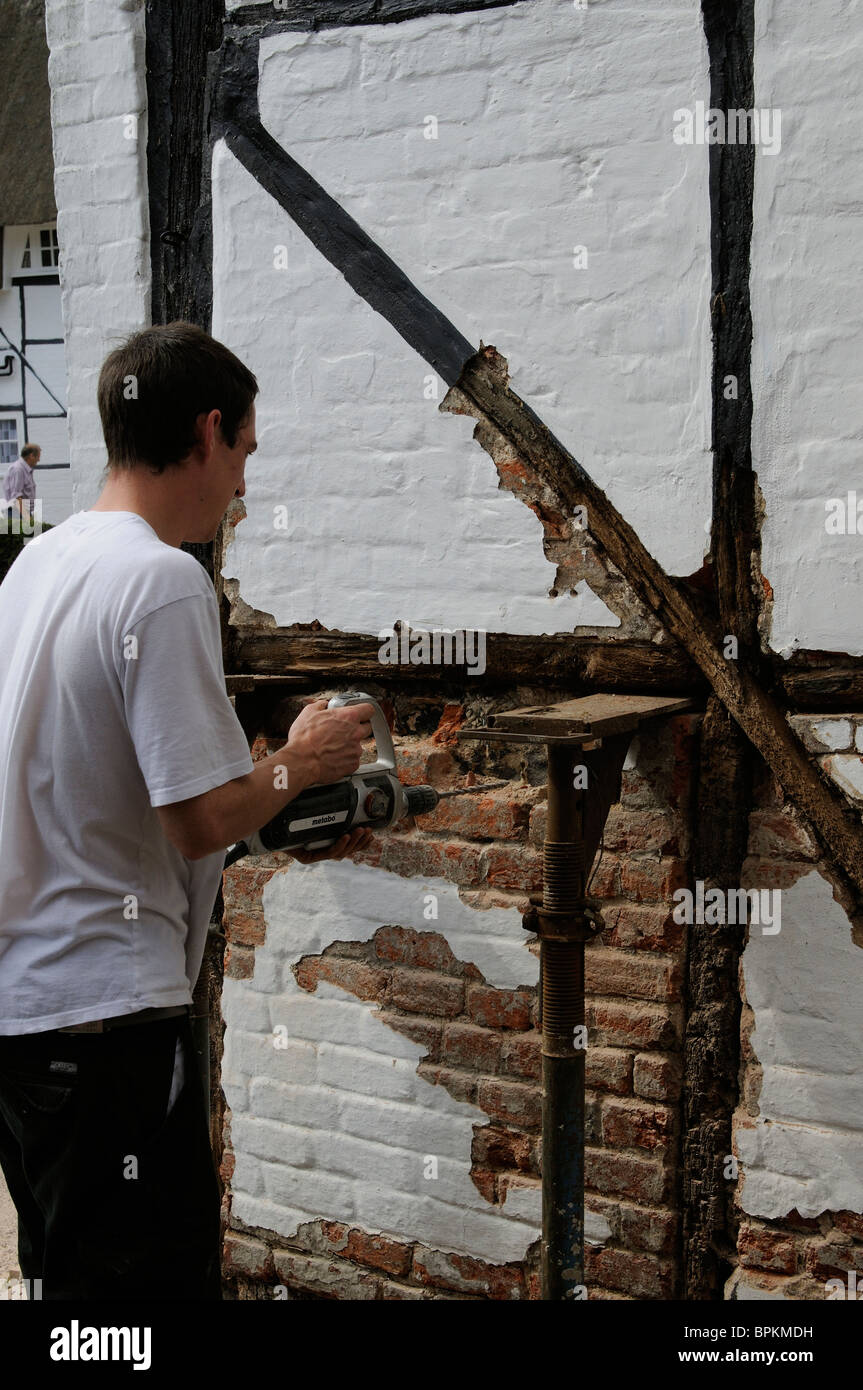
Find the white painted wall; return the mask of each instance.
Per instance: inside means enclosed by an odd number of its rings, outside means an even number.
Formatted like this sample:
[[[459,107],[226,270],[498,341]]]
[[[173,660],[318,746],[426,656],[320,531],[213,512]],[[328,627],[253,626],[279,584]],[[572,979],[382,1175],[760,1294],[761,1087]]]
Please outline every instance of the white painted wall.
[[[469,1177],[473,1125],[489,1123],[484,1113],[417,1075],[416,1066],[426,1050],[380,1021],[378,1008],[325,981],[311,994],[298,986],[290,967],[305,955],[319,953],[334,940],[366,941],[387,922],[444,935],[458,959],[475,962],[490,985],[505,988],[537,982],[539,962],[526,946],[519,913],[511,909],[474,910],[461,903],[456,886],[444,880],[405,879],[381,869],[338,861],[310,866],[295,863],[269,880],[262,900],[268,924],[266,945],[256,947],[252,980],[225,979],[222,1008],[226,1023],[222,1084],[232,1112],[231,1133],[237,1162],[232,1181],[232,1212],[241,1220],[291,1237],[300,1225],[321,1216],[497,1263],[520,1260],[542,1227],[539,1187],[511,1189],[503,1208],[488,1204]],[[440,917],[433,923],[423,918],[424,894],[437,893]],[[288,1028],[288,1048],[275,1048],[273,1030],[281,1023]],[[424,1178],[426,1156],[438,1159],[438,1179]],[[590,1229],[600,1240],[608,1228],[595,1220]]]
[[[144,8],[139,0],[47,0],[46,9],[58,231],[68,387],[69,443],[73,474],[73,502],[76,510],[90,506],[97,496],[106,459],[95,395],[99,369],[107,353],[132,332],[150,323],[149,225],[146,178],[146,85],[144,59]],[[138,115],[137,139],[126,139],[129,115]]]
[[[825,528],[825,501],[856,491],[863,502],[860,467],[863,432],[863,324],[857,295],[863,272],[860,214],[863,203],[863,167],[860,160],[860,67],[863,56],[863,8],[854,0],[824,0],[817,7],[756,0],[756,105],[782,109],[782,150],[776,157],[756,157],[751,286],[754,333],[752,377],[754,403],[753,460],[767,504],[761,567],[775,594],[771,645],[780,652],[802,647],[863,653],[860,601],[863,574],[863,534],[827,535]]]
[[[781,893],[781,932],[766,936],[753,926],[742,959],[746,998],[757,1021],[751,1041],[764,1078],[754,1128],[739,1114],[735,1140],[742,1170],[741,1205],[749,1215],[780,1219],[795,1208],[803,1217],[814,1217],[825,1211],[863,1211],[863,1073],[859,1064],[863,1031],[863,951],[852,942],[848,917],[834,899],[829,884],[814,870]]]
[[[270,37],[261,46],[260,106],[264,124],[474,344],[493,342],[509,360],[513,384],[606,489],[660,560],[678,574],[700,567],[709,507],[709,220],[706,148],[673,143],[674,112],[708,93],[706,54],[699,8],[686,0],[655,7],[613,2],[580,11],[554,0],[499,9]],[[222,146],[213,160],[215,332],[237,350],[259,377],[258,452],[247,473],[247,513],[224,565],[246,602],[286,623],[317,619],[328,627],[376,633],[401,617],[413,625],[542,633],[613,621],[590,591],[549,599],[555,568],[543,558],[539,520],[499,486],[493,463],[472,439],[473,421],[440,414],[422,392],[429,367],[369,308]],[[289,507],[289,531],[273,531],[274,508]],[[573,268],[573,247],[588,248],[588,268]],[[424,120],[438,116],[438,140],[424,139]],[[287,247],[288,269],[273,266],[278,246]]]

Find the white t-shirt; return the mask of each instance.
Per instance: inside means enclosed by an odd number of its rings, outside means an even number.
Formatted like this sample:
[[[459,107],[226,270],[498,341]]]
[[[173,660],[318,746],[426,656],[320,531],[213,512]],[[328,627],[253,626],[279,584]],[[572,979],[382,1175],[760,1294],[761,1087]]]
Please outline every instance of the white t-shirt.
[[[200,794],[253,770],[247,741],[225,691],[217,601],[209,577],[192,556],[161,541],[148,523],[134,512],[79,512],[28,543],[0,586],[0,1035],[30,1033],[154,1007],[188,1003],[198,974],[225,852],[190,861],[166,837],[154,808]]]

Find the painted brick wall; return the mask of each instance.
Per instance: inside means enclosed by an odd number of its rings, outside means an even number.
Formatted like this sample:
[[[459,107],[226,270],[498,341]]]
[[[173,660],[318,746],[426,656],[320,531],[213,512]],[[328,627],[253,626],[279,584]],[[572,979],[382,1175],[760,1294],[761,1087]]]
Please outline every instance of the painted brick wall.
[[[269,132],[339,203],[474,344],[493,342],[509,361],[514,386],[584,463],[671,572],[688,574],[702,565],[710,503],[709,205],[706,152],[673,143],[673,112],[703,96],[709,75],[699,7],[684,0],[648,8],[615,2],[580,11],[552,0],[457,15],[430,15],[397,24],[341,27],[273,35],[260,43],[260,115]],[[259,377],[258,439],[245,523],[226,557],[225,575],[238,580],[245,601],[285,624],[315,620],[343,631],[376,633],[393,622],[528,633],[617,628],[619,607],[591,569],[569,567],[558,586],[540,522],[499,483],[493,464],[472,439],[473,421],[437,413],[445,388],[423,360],[356,293],[220,141],[214,151],[214,331],[235,347]],[[288,507],[288,528],[274,532],[274,507]],[[341,544],[350,547],[352,583],[345,582]]]
[[[832,1278],[845,1287],[845,1297],[856,1297],[853,1281],[859,1273],[863,1292],[863,1182],[860,1159],[863,1142],[863,1081],[860,1069],[860,1041],[863,1031],[863,954],[839,893],[810,839],[771,778],[764,777],[750,822],[749,856],[744,866],[743,884],[779,896],[782,929],[775,934],[752,924],[740,967],[743,998],[741,1098],[735,1118],[734,1148],[740,1171],[737,1186],[739,1268],[731,1278],[726,1295],[740,1299],[822,1299],[843,1297]],[[797,716],[793,721],[827,773],[862,806],[863,758],[858,750],[863,740],[863,715]]]
[[[146,88],[144,58],[144,7],[140,0],[47,0],[46,11],[58,233],[68,391],[69,441],[75,511],[94,503],[106,459],[95,395],[98,373],[105,355],[127,335],[150,322],[149,226],[146,168]]]
[[[860,9],[841,0],[827,0],[817,8],[785,5],[779,0],[756,0],[756,105],[783,111],[782,150],[776,157],[756,157],[751,281],[753,324],[752,382],[754,407],[752,453],[766,505],[761,569],[775,592],[771,644],[784,652],[797,646],[863,653],[859,619],[861,535],[854,529],[832,534],[826,529],[825,503],[859,489],[858,445],[863,406],[863,385],[851,364],[860,362],[863,334],[853,292],[863,272],[863,250],[857,229],[863,195],[863,177],[857,157],[859,121]]]
[[[458,800],[378,840],[358,867],[341,864],[302,866],[281,859],[233,866],[225,875],[227,958],[224,1009],[227,1026],[223,1084],[232,1113],[225,1169],[232,1195],[227,1267],[243,1296],[271,1297],[277,1283],[294,1292],[344,1297],[538,1297],[536,1259],[540,1220],[540,1036],[536,1027],[537,961],[520,924],[527,893],[539,889],[545,806],[541,772],[535,766],[524,785]],[[588,1026],[587,1083],[588,1279],[591,1297],[672,1298],[677,1272],[679,1111],[684,929],[671,921],[671,894],[687,880],[689,796],[698,718],[685,716],[647,730],[632,748],[591,890],[604,900],[605,932],[587,951]],[[439,728],[426,737],[402,736],[396,749],[405,781],[462,786],[465,771],[452,732],[471,710],[443,708]],[[423,920],[432,899],[439,916]]]

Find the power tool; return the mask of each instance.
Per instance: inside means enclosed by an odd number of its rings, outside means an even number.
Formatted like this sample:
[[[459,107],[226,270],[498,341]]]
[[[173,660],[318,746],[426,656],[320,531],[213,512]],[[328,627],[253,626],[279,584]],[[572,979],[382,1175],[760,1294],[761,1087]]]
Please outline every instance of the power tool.
[[[390,729],[378,703],[368,694],[352,691],[329,699],[327,709],[368,702],[373,708],[371,720],[377,755],[375,763],[363,765],[351,776],[335,783],[308,787],[287,804],[283,810],[246,840],[234,845],[227,854],[225,867],[247,854],[256,855],[299,847],[312,850],[329,846],[357,826],[368,825],[375,830],[384,830],[407,815],[422,815],[435,809],[441,799],[450,796],[480,792],[507,784],[503,781],[440,792],[428,784],[403,786],[396,773],[396,757]]]

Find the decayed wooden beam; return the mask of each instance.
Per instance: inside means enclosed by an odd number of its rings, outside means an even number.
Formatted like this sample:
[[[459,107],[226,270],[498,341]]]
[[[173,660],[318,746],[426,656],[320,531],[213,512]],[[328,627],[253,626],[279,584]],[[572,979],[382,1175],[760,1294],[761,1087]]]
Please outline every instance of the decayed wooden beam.
[[[777,702],[765,691],[749,668],[743,644],[735,661],[723,655],[725,633],[703,608],[697,608],[685,585],[667,575],[609,499],[523,400],[509,388],[507,364],[493,346],[484,346],[466,364],[461,376],[442,401],[440,409],[475,416],[480,422],[474,434],[497,462],[501,435],[522,464],[526,464],[540,486],[533,492],[530,478],[519,491],[565,517],[574,517],[576,507],[587,509],[587,528],[639,597],[656,613],[665,628],[701,669],[715,693],[772,770],[789,799],[807,820],[827,856],[843,871],[859,895],[863,897],[863,828],[838,790],[822,774],[788,724]]]
[[[488,633],[486,678],[511,686],[541,678],[543,684],[567,686],[579,683],[590,689],[616,691],[707,694],[710,688],[704,675],[676,643],[659,644],[625,639],[584,637],[577,634],[529,635]],[[248,677],[314,679],[332,672],[402,684],[434,681],[449,676],[461,679],[465,668],[414,666],[384,667],[378,661],[379,640],[374,636],[330,630],[315,632],[249,625],[226,627],[226,670]],[[845,712],[863,709],[863,659],[842,654],[799,651],[789,661],[776,655],[771,659],[775,689],[781,693],[790,712]]]
[[[489,633],[485,637],[485,671],[480,679],[484,689],[491,683],[583,684],[612,691],[676,693],[706,693],[707,685],[700,671],[676,644],[575,637],[571,635],[529,636]],[[410,684],[423,683],[449,678],[460,682],[468,679],[464,665],[386,665],[379,660],[380,641],[376,636],[328,630],[324,632],[294,632],[289,629],[231,626],[228,631],[226,670],[236,673],[282,676],[308,676],[350,673],[352,678]]]

